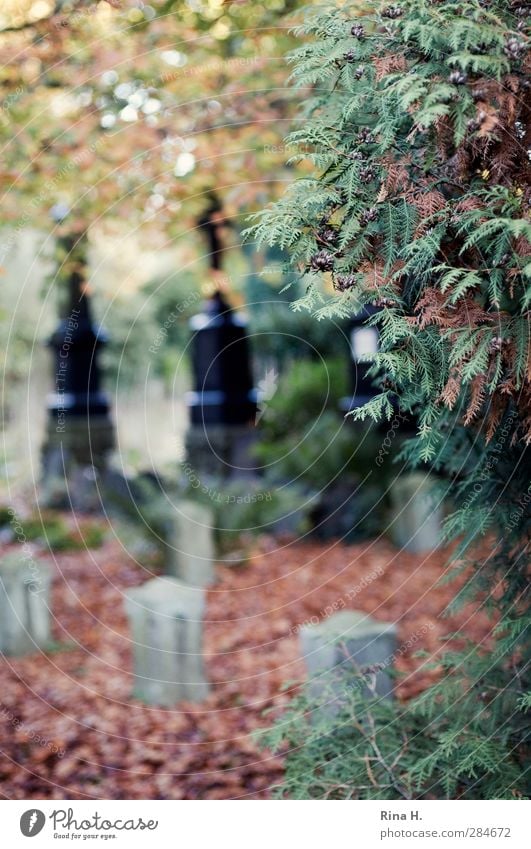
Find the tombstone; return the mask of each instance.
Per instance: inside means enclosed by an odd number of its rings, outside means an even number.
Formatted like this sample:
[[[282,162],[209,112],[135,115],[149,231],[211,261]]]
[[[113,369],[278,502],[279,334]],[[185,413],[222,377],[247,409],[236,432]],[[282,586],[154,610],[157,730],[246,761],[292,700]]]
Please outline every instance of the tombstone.
[[[443,515],[443,508],[439,498],[433,493],[433,480],[430,476],[420,473],[412,473],[397,478],[390,484],[391,508],[391,515],[388,527],[392,541],[398,547],[414,553],[435,549],[440,544]]]
[[[49,604],[51,575],[49,567],[41,561],[35,560],[22,553],[10,553],[0,559],[0,651],[7,655],[20,656],[43,649],[50,640],[50,613]]]
[[[59,238],[60,247],[66,258],[63,272],[66,278],[63,282],[66,289],[61,318],[49,341],[49,346],[53,353],[53,390],[47,398],[48,414],[46,434],[41,454],[42,472],[42,486],[41,502],[54,507],[72,508],[89,512],[102,510],[97,478],[107,469],[109,454],[115,446],[114,428],[110,414],[110,402],[102,386],[102,373],[99,363],[101,352],[107,341],[106,333],[93,321],[91,304],[86,285],[87,268],[86,257],[86,235],[75,230],[71,233]],[[57,214],[62,222],[67,212],[61,209]]]
[[[250,347],[246,329],[246,318],[239,312],[234,310],[218,290],[205,304],[203,310],[191,318],[189,327],[192,331],[191,354],[194,390],[187,393],[186,402],[189,410],[190,424],[186,437],[186,457],[198,476],[204,479],[218,476],[222,478],[254,478],[256,461],[252,455],[252,447],[256,439],[255,421],[257,410],[257,393],[253,386]]]
[[[196,587],[204,587],[213,583],[215,578],[214,567],[215,552],[214,548],[213,531],[214,518],[213,513],[209,508],[192,501],[180,501],[176,503],[172,523],[172,529],[168,539],[166,563],[166,572],[179,580]]]
[[[379,663],[383,668],[375,674],[375,691],[377,695],[388,698],[392,696],[393,686],[388,670],[392,663],[397,646],[395,625],[377,621],[363,612],[343,610],[316,624],[303,626],[300,631],[301,650],[310,679],[308,690],[310,697],[318,703],[323,702],[317,712],[326,717],[332,717],[339,712],[349,686],[356,686],[361,680],[356,674],[361,670]],[[369,694],[368,688],[364,686],[363,691]]]
[[[133,653],[134,687],[132,695],[147,704],[170,707],[182,700],[200,702],[207,696],[209,688],[203,669],[202,640],[204,604],[204,591],[186,585],[171,577],[151,579],[142,586],[128,590],[124,593],[126,611],[130,622]]]

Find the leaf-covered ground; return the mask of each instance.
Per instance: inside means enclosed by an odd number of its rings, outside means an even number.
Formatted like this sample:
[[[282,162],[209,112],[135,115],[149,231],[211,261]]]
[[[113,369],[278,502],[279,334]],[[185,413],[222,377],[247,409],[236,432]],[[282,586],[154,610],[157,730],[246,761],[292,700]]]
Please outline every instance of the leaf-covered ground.
[[[487,639],[492,625],[483,614],[468,607],[456,618],[441,620],[441,612],[455,593],[455,585],[436,585],[446,569],[447,552],[416,555],[399,552],[384,540],[354,545],[278,541],[263,537],[245,567],[218,566],[218,582],[208,593],[204,647],[213,691],[202,706],[181,703],[171,710],[146,707],[131,699],[131,648],[121,594],[123,589],[143,583],[151,574],[126,553],[116,539],[109,539],[100,549],[46,557],[55,571],[53,592],[55,650],[18,659],[4,657],[1,662],[0,731],[0,794],[5,798],[200,799],[267,798],[270,786],[282,779],[282,759],[261,750],[251,734],[269,722],[290,695],[282,686],[305,676],[299,653],[297,628],[306,621],[346,607],[366,611],[382,621],[397,620],[401,653],[396,665],[405,675],[399,689],[399,698],[408,698],[427,685],[435,673],[424,670],[426,660],[413,657],[420,647],[432,654],[446,645],[441,637],[461,625],[468,636],[478,641]],[[263,715],[266,708],[274,708],[273,714]]]

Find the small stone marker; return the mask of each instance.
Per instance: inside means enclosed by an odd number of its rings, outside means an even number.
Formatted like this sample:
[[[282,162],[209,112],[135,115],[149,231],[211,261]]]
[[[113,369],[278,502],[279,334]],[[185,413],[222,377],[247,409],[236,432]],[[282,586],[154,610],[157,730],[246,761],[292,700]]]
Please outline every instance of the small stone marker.
[[[376,693],[383,697],[391,697],[393,689],[392,680],[386,670],[391,666],[397,648],[395,624],[378,622],[363,612],[343,610],[315,625],[305,625],[300,631],[301,649],[310,679],[309,694],[318,701],[322,697],[327,702],[319,709],[326,716],[332,716],[338,712],[347,687],[353,685],[359,680],[356,675],[359,670],[375,664],[382,664],[384,668],[376,673],[375,684]]]
[[[203,670],[202,641],[204,602],[204,591],[184,584],[171,577],[153,578],[141,586],[125,592],[125,604],[130,623],[133,646],[134,685],[133,696],[148,704],[170,707],[182,700],[199,702],[205,698],[209,689]]]
[[[215,578],[214,565],[215,552],[213,537],[213,513],[209,508],[192,501],[181,501],[176,504],[173,522],[173,530],[168,541],[168,551],[166,567],[166,572],[179,580],[196,587],[204,587],[213,583]]]
[[[50,639],[50,612],[49,607],[51,575],[49,566],[22,553],[9,553],[0,560],[0,651],[7,655],[19,656],[34,652],[46,646]]]
[[[433,483],[430,477],[421,473],[415,473],[399,477],[390,486],[392,508],[389,529],[392,540],[397,547],[416,553],[437,548],[440,542],[443,513],[443,508],[433,491]]]

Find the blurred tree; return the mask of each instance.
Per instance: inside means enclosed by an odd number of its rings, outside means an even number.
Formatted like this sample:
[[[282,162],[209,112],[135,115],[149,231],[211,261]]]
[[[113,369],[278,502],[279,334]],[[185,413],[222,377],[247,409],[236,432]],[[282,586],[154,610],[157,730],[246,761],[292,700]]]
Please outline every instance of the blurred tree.
[[[272,0],[265,8],[216,0],[196,4],[177,2],[136,3],[46,2],[7,5],[0,19],[1,90],[0,139],[4,153],[0,174],[5,223],[12,229],[0,245],[0,262],[20,230],[33,223],[49,229],[48,213],[53,207],[68,208],[84,228],[100,228],[110,220],[119,220],[153,245],[156,233],[160,234],[156,243],[186,235],[209,206],[214,188],[225,220],[244,215],[247,209],[271,196],[281,175],[285,152],[281,141],[294,97],[286,87],[283,65],[278,60],[292,41],[282,17],[299,5],[293,0]]]

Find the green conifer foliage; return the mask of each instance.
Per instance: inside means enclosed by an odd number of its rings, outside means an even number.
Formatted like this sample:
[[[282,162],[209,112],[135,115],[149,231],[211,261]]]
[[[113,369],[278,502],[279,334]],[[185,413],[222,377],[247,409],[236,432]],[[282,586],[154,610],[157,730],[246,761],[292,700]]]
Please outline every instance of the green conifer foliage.
[[[384,798],[508,798],[530,796],[529,721],[529,585],[531,394],[530,321],[531,294],[530,199],[531,133],[528,23],[531,10],[529,2],[502,0],[408,0],[392,6],[373,1],[360,4],[353,2],[310,10],[299,32],[302,44],[292,56],[294,81],[303,96],[300,127],[288,137],[296,159],[311,160],[314,173],[294,182],[280,201],[260,214],[249,232],[258,242],[287,248],[305,284],[305,296],[294,304],[322,318],[352,315],[365,303],[382,308],[371,320],[380,325],[381,351],[372,357],[372,372],[380,390],[376,398],[353,414],[359,418],[391,418],[395,404],[418,417],[418,433],[404,451],[411,465],[431,466],[444,473],[454,506],[446,525],[447,537],[458,539],[453,569],[468,567],[469,577],[455,604],[467,599],[489,609],[496,624],[495,646],[474,646],[445,657],[441,681],[411,704],[394,706],[363,698],[355,687],[341,717],[326,727],[308,721],[309,703],[302,696],[270,734],[269,742],[276,747],[289,743],[286,783],[281,792],[295,797]],[[477,544],[487,534],[489,555],[479,560]]]

